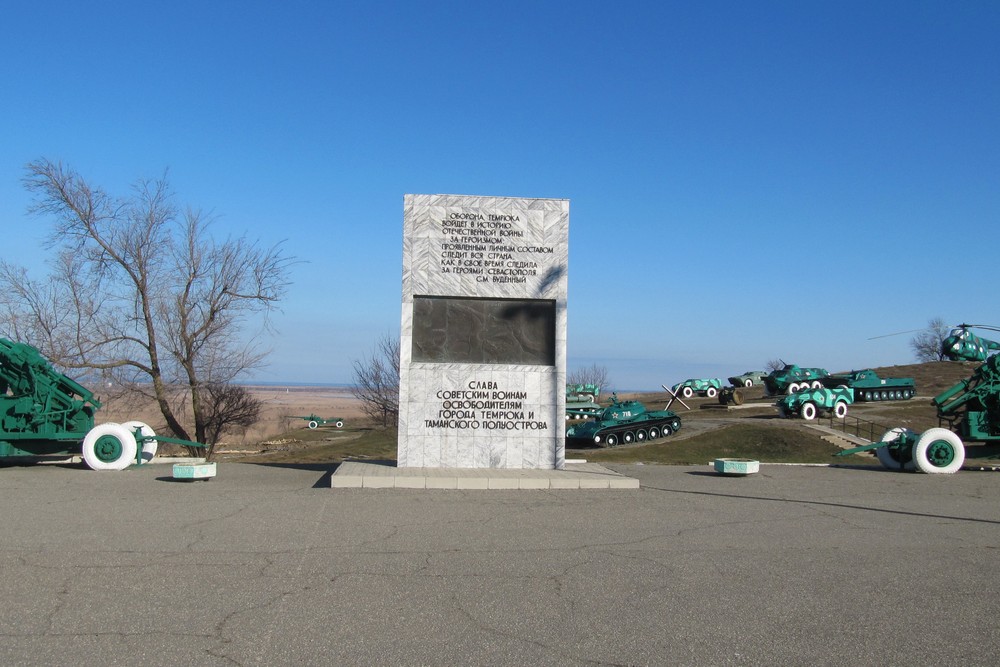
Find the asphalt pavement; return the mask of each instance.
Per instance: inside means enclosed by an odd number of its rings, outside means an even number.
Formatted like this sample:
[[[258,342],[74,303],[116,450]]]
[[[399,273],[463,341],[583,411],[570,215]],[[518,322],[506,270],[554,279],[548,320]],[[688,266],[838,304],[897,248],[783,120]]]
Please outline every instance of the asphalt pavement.
[[[0,468],[0,600],[0,664],[9,665],[795,665],[995,665],[1000,644],[997,568],[1000,557],[1000,475],[981,471],[938,476],[864,469],[764,465],[757,475],[733,478],[715,475],[709,466],[608,466],[641,482],[638,490],[483,490],[330,489],[330,468],[221,463],[213,481],[173,481],[168,465],[149,465],[120,472],[96,472],[68,464]]]

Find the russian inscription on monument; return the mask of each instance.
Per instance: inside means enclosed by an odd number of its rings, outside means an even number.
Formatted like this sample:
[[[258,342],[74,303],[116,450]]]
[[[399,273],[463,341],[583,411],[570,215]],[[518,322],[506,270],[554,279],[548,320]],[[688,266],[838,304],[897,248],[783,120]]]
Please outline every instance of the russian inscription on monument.
[[[404,467],[466,467],[561,468],[564,464],[565,349],[568,228],[568,201],[445,195],[406,195],[404,199],[404,249],[398,466]]]

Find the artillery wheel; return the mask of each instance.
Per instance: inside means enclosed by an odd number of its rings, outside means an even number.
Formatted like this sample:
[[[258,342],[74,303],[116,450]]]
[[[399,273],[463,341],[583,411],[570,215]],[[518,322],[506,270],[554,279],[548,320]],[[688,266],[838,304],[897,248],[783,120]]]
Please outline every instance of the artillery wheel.
[[[308,423],[308,428],[311,429],[316,429],[318,426],[318,422],[314,420],[310,420]]]
[[[681,389],[681,395],[685,398],[691,398],[694,394],[692,387],[686,386]]]
[[[817,407],[815,403],[810,401],[805,403],[801,406],[800,413],[801,417],[806,420],[812,420],[816,418],[817,414]]]
[[[648,434],[649,440],[653,440],[657,439],[661,435],[660,431],[655,425],[649,428]]]
[[[625,432],[622,436],[622,441],[626,444],[632,443],[635,439],[635,434],[632,432]]]
[[[965,455],[965,449],[960,437],[951,431],[943,428],[931,428],[924,432],[913,447],[912,455],[917,469],[923,472],[933,474],[951,474],[960,469],[964,463]]]
[[[709,398],[715,398],[718,394],[718,390],[714,387],[709,387],[706,391],[706,396]]]
[[[848,409],[846,401],[837,401],[834,406],[833,413],[836,418],[841,419],[845,418],[847,415]]]
[[[618,445],[619,441],[617,434],[608,434],[605,440],[607,447],[614,447]]]
[[[875,450],[876,456],[884,468],[895,471],[906,470],[913,470],[915,467],[911,454],[912,450],[882,446]],[[902,436],[912,436],[914,432],[912,430],[901,427],[897,427],[890,430],[883,434],[880,441],[889,443],[894,442]]]
[[[642,429],[636,431],[635,435],[636,441],[640,442],[644,442],[648,437],[648,435],[646,431]]]
[[[136,420],[123,423],[122,425],[130,431],[134,433],[135,429],[140,429],[143,437],[141,443],[137,440],[137,448],[141,446],[142,458],[142,463],[149,463],[156,455],[158,448],[158,441],[154,439],[156,433],[152,428],[143,422]]]
[[[82,448],[84,461],[93,470],[121,470],[129,466],[136,459],[137,445],[135,439],[130,431],[121,424],[113,423],[106,423],[94,427],[88,432],[83,441]]]
[[[731,393],[731,399],[730,399],[733,404],[738,406],[743,404],[745,400],[745,396],[743,391],[739,388],[735,388]]]

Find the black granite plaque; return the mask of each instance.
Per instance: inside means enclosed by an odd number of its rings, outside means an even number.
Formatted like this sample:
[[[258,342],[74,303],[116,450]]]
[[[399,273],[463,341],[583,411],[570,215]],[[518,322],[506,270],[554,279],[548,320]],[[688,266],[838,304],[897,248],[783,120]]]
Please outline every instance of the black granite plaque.
[[[555,365],[556,304],[554,300],[491,299],[430,296],[413,296],[412,358],[413,362]]]

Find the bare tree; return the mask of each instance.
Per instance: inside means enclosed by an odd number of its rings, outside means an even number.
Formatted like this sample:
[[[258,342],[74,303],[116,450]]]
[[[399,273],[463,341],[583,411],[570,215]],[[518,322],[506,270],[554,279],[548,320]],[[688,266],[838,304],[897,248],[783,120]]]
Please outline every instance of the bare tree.
[[[400,345],[400,340],[387,334],[377,342],[371,356],[362,360],[354,360],[354,383],[352,387],[352,394],[360,400],[362,410],[367,417],[385,427],[397,424],[399,409]]]
[[[940,317],[935,317],[929,321],[926,329],[922,330],[911,338],[909,344],[919,362],[942,361],[946,359],[942,347],[943,342],[949,335],[951,327]]]
[[[247,429],[259,420],[263,403],[244,386],[232,384],[207,384],[205,388],[205,428],[207,435],[206,442],[211,443],[207,455],[210,459],[223,434],[236,428]]]
[[[36,195],[31,211],[56,221],[47,245],[56,252],[47,282],[33,282],[23,268],[0,261],[0,290],[4,291],[0,321],[14,338],[30,342],[58,366],[100,374],[103,380],[146,394],[155,401],[170,432],[181,438],[211,444],[222,433],[217,424],[238,424],[242,418],[220,418],[232,396],[214,389],[231,383],[242,374],[261,365],[267,353],[244,341],[244,328],[251,322],[266,329],[269,314],[286,291],[291,262],[276,245],[266,250],[243,237],[218,241],[209,233],[211,220],[198,211],[177,212],[166,179],[138,181],[127,197],[113,197],[61,164],[42,159],[27,165],[26,188]]]
[[[608,371],[606,367],[595,363],[590,366],[585,368],[578,368],[567,374],[567,384],[578,385],[593,384],[600,388],[606,394],[610,392],[611,388],[611,383]]]
[[[767,361],[765,365],[765,371],[770,372],[783,369],[786,364],[780,359],[772,359]]]

